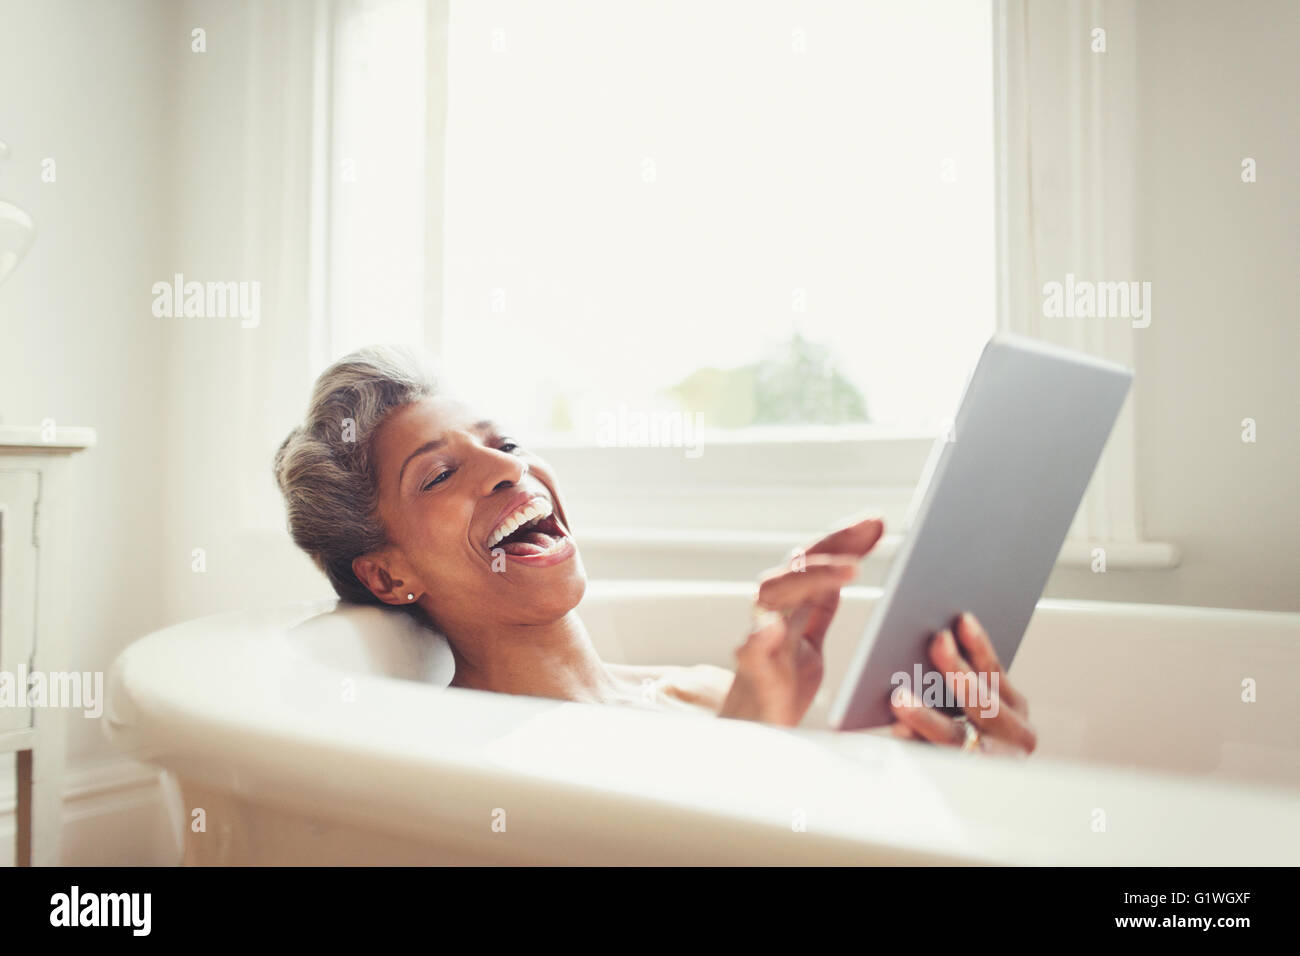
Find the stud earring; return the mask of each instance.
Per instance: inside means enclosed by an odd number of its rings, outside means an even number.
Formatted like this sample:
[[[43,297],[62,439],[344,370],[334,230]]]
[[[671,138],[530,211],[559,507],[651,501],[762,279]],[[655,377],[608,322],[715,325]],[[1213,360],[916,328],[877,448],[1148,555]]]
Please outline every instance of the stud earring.
[[[414,595],[410,593],[408,593],[407,597],[408,601],[410,600],[414,600]]]

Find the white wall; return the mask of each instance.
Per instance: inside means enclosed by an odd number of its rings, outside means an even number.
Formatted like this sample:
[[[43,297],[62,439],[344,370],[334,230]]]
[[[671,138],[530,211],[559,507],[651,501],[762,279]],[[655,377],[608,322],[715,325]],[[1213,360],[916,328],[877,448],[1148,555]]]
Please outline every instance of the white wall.
[[[168,394],[168,479],[161,504],[165,512],[164,573],[169,620],[182,620],[235,608],[333,595],[326,581],[284,534],[284,512],[272,479],[272,459],[278,444],[304,413],[310,387],[309,328],[310,142],[305,137],[312,120],[310,57],[312,5],[195,0],[177,5],[185,42],[174,59],[170,84],[174,105],[167,149],[173,169],[170,238],[161,277],[183,272],[188,280],[260,283],[260,317],[246,328],[239,317],[164,319],[166,359],[176,377]],[[206,30],[206,53],[191,53],[187,36],[194,26]]]
[[[1093,575],[1087,571],[1062,571],[1053,576],[1048,595],[1282,610],[1300,609],[1300,378],[1300,325],[1295,284],[1300,271],[1300,105],[1300,4],[1291,1],[1144,0],[1137,4],[1139,108],[1138,172],[1140,278],[1152,282],[1153,322],[1136,336],[1139,501],[1148,538],[1176,543],[1183,551],[1182,565],[1170,571]],[[1257,160],[1258,182],[1245,185],[1240,178],[1243,157]],[[1243,444],[1241,422],[1249,416],[1258,422],[1257,443]]]
[[[100,444],[74,460],[76,499],[69,506],[77,543],[60,584],[66,592],[73,668],[102,672],[127,643],[167,621],[163,573],[163,515],[157,506],[168,477],[165,462],[169,382],[163,330],[150,311],[150,284],[158,277],[168,233],[167,199],[172,170],[164,143],[169,135],[167,47],[174,40],[172,19],[166,2],[100,4],[6,0],[0,5],[0,137],[10,145],[10,160],[0,163],[0,197],[26,209],[35,221],[38,238],[0,292],[0,422],[32,426],[49,417],[61,425],[95,427]],[[97,720],[70,720],[69,760],[82,763],[106,751]],[[0,774],[0,812],[13,789],[9,774]],[[41,161],[54,159],[56,181],[41,182]]]
[[[265,73],[279,65],[277,56],[262,56],[259,82],[278,85],[269,105],[249,111],[261,91],[249,81],[258,16],[279,16],[290,8],[213,2],[0,0],[0,135],[12,152],[0,166],[0,197],[26,209],[36,222],[37,241],[0,291],[0,423],[31,425],[51,417],[61,425],[95,427],[99,445],[74,461],[77,498],[70,506],[77,537],[66,579],[73,669],[106,672],[115,656],[136,638],[175,621],[242,605],[331,595],[327,584],[282,532],[247,526],[257,493],[274,496],[269,467],[276,434],[288,432],[293,414],[269,411],[287,393],[304,405],[310,376],[285,341],[296,335],[276,297],[304,298],[269,281],[263,291],[263,326],[245,331],[236,320],[164,319],[152,315],[152,285],[178,271],[201,280],[266,278],[268,246],[279,237],[271,220],[299,195],[275,177],[265,157],[280,145],[272,125],[291,85]],[[70,720],[66,863],[149,862],[167,845],[156,788],[109,749],[96,720]],[[0,762],[0,862],[12,859],[12,757]],[[275,191],[263,219],[245,215],[244,198],[253,190]],[[192,53],[190,30],[206,28],[208,52]],[[192,550],[205,547],[208,572],[193,573]],[[56,182],[41,182],[41,159],[56,160]],[[233,473],[235,463],[255,462],[248,481]],[[96,814],[107,809],[121,826],[104,826]]]

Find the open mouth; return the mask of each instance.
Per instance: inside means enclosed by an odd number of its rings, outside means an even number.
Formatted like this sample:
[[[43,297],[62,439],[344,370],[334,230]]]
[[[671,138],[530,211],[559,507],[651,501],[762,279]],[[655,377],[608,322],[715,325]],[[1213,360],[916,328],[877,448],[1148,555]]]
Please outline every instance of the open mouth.
[[[537,557],[559,552],[565,545],[569,535],[554,513],[552,504],[548,499],[539,496],[531,499],[504,519],[489,537],[486,549],[491,552],[500,547],[505,554],[516,557]]]

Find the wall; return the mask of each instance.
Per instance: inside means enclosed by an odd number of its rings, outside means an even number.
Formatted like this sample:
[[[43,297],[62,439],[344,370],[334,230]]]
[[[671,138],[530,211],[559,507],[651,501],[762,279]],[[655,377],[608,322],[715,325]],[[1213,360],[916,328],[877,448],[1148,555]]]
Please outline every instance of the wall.
[[[1139,495],[1147,537],[1177,543],[1184,555],[1178,569],[1092,576],[1088,571],[1059,571],[1051,580],[1049,595],[1280,610],[1300,610],[1300,378],[1294,369],[1300,346],[1295,284],[1300,258],[1300,111],[1295,102],[1300,83],[1300,4],[1285,0],[1228,4],[1204,0],[1146,0],[1136,5],[1139,52],[1138,169],[1141,279],[1153,282],[1153,323],[1136,337]],[[1257,160],[1258,182],[1240,181],[1243,156]],[[1257,422],[1257,442],[1243,443],[1241,421],[1249,416]]]
[[[0,197],[26,209],[36,222],[37,237],[27,256],[0,290],[0,420],[9,425],[34,425],[49,417],[61,425],[95,427],[99,445],[74,459],[76,498],[69,506],[77,543],[64,579],[75,669],[102,672],[131,640],[167,622],[161,585],[163,516],[156,506],[167,479],[168,378],[163,330],[150,311],[150,284],[158,277],[168,229],[167,198],[172,169],[160,145],[169,135],[165,50],[173,40],[173,22],[165,2],[99,4],[6,0],[0,8],[0,137],[10,145],[11,157],[0,165]],[[69,761],[91,767],[106,751],[97,720],[70,720]],[[0,817],[10,807],[11,775],[0,772]],[[55,182],[41,181],[43,159],[54,159]]]
[[[45,420],[96,428],[99,446],[75,459],[76,500],[70,506],[78,538],[66,579],[75,670],[104,671],[131,641],[171,622],[244,605],[331,595],[327,583],[266,517],[274,496],[270,454],[305,402],[310,376],[301,334],[307,294],[285,282],[263,281],[261,325],[244,330],[237,319],[178,319],[153,315],[153,284],[180,272],[200,281],[301,277],[306,250],[282,246],[284,220],[303,215],[305,183],[290,181],[276,159],[289,149],[283,116],[303,109],[304,80],[288,76],[280,58],[312,39],[308,30],[276,50],[269,47],[288,18],[310,12],[306,5],[118,0],[108,3],[2,1],[0,5],[0,133],[12,153],[0,166],[0,197],[26,209],[36,222],[37,240],[0,292],[0,423],[33,425]],[[97,720],[70,721],[64,859],[68,863],[157,862],[169,844],[150,770],[121,761],[104,740]],[[0,760],[0,861],[12,859],[12,756]],[[206,29],[206,53],[191,50],[191,28]],[[56,160],[54,183],[40,181],[45,156]],[[204,548],[205,571],[195,573],[194,548]]]

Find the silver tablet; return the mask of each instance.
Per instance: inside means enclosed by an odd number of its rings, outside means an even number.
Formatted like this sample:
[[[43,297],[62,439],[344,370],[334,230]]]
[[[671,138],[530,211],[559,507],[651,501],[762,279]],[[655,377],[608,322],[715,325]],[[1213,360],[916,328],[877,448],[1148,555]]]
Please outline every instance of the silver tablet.
[[[1121,366],[1024,338],[998,334],[987,344],[966,389],[951,432],[940,442],[919,488],[910,530],[884,582],[883,594],[869,621],[829,716],[832,728],[846,730],[880,726],[892,721],[888,703],[895,686],[933,668],[926,654],[929,640],[964,611],[974,612],[987,631],[1005,669],[1009,668],[1130,386],[1133,372]]]

